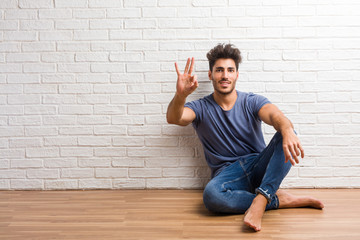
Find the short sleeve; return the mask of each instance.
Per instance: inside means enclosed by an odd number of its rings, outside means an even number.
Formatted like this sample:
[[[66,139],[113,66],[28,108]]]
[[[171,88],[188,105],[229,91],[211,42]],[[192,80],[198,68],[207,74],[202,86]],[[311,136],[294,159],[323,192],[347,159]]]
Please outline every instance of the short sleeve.
[[[251,112],[253,116],[254,117],[259,121],[261,120],[259,116],[258,115],[259,110],[266,104],[271,103],[266,97],[252,93],[249,93],[248,97],[247,98],[247,106],[248,108]]]
[[[187,107],[193,110],[196,116],[192,123],[194,127],[197,127],[198,123],[201,121],[202,117],[202,105],[200,101],[201,100],[194,100],[196,101],[187,102],[184,107]]]

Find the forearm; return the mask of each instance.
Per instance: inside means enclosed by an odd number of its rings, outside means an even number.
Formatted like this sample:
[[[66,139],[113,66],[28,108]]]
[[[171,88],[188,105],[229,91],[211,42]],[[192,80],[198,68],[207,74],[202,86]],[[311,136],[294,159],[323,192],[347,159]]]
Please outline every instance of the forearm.
[[[177,124],[181,118],[184,110],[184,106],[186,101],[186,97],[179,96],[178,94],[175,94],[174,98],[173,98],[168,107],[167,112],[167,122],[170,123]]]
[[[293,132],[294,128],[292,123],[291,122],[283,113],[279,112],[278,113],[271,117],[272,126],[279,132],[283,134],[285,134],[290,131]]]

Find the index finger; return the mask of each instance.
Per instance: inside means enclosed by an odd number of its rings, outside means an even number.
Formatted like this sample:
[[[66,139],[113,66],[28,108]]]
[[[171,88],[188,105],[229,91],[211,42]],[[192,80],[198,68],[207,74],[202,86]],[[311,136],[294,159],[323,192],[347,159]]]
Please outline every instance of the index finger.
[[[193,71],[194,67],[194,63],[195,61],[194,57],[192,57],[191,62],[189,73],[191,75]]]
[[[175,68],[178,76],[179,75],[181,74],[178,68],[178,66],[176,62],[175,63]]]

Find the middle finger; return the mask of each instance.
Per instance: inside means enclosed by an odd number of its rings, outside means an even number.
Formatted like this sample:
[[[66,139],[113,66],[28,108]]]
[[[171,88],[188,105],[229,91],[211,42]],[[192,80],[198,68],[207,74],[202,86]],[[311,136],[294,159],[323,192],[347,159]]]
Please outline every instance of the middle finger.
[[[187,61],[186,66],[184,72],[184,74],[187,74],[189,69],[190,62],[190,58],[188,58]]]

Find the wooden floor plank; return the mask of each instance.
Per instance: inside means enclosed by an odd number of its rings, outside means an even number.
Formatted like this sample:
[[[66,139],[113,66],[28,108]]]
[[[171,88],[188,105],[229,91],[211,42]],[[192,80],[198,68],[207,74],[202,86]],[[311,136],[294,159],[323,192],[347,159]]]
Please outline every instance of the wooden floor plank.
[[[360,189],[292,189],[288,192],[298,195],[311,195],[321,199],[325,204],[325,210],[319,210],[306,208],[296,209],[283,209],[267,211],[264,216],[262,226],[262,231],[255,233],[243,225],[243,215],[216,215],[207,211],[202,202],[202,192],[198,190],[110,190],[88,191],[0,191],[0,239],[12,240],[19,239],[85,239],[89,240],[96,239],[228,239],[320,239],[330,240],[360,239]]]

